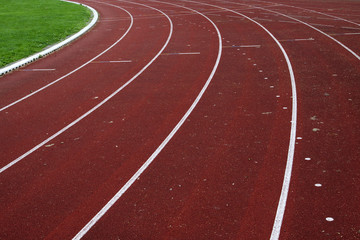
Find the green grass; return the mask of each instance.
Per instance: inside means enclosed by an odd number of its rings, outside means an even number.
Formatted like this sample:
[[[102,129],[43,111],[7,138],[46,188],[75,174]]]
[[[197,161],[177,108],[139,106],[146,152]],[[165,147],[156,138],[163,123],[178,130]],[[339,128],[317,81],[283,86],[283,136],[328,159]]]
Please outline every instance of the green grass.
[[[82,6],[70,3],[62,2],[58,0],[0,0],[0,67],[4,66],[40,51],[46,47],[62,40],[68,36],[79,31],[87,24],[91,17],[91,11]]]

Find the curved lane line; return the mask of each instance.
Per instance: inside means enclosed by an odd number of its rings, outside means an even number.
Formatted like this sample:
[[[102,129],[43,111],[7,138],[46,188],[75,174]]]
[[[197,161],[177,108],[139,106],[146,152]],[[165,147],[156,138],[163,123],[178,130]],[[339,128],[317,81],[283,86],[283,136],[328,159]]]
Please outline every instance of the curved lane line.
[[[216,71],[219,64],[222,53],[222,40],[220,32],[216,25],[207,17],[201,13],[195,10],[179,5],[169,3],[165,2],[155,1],[151,2],[156,2],[168,4],[190,10],[202,16],[208,20],[213,25],[217,32],[219,41],[219,46],[218,55],[215,64],[211,73],[205,84],[193,103],[188,110],[175,127],[165,139],[147,160],[138,170],[118,192],[114,196],[80,231],[72,240],[78,240],[82,238],[96,223],[116,202],[132,185],[136,180],[142,174],[158,155],[168,143],[180,128],[194,109],[202,97],[204,93],[208,87]]]
[[[96,2],[99,3],[109,5],[123,10],[124,11],[130,16],[131,22],[127,30],[119,39],[106,49],[102,52],[82,65],[63,76],[52,82],[44,86],[21,98],[1,108],[0,107],[0,112],[5,110],[12,106],[36,94],[45,89],[58,82],[76,72],[84,67],[107,52],[121,41],[128,33],[132,27],[133,23],[133,18],[131,14],[126,10],[118,6],[113,5],[108,3],[100,2]]]
[[[171,21],[170,23],[171,26],[169,35],[165,43],[161,49],[150,62],[145,65],[142,69],[129,80],[119,88],[94,107],[78,118],[45,140],[28,151],[5,166],[0,169],[0,174],[28,156],[43,146],[47,143],[52,140],[66,131],[96,110],[111,99],[112,98],[118,93],[131,83],[149,67],[160,55],[166,47],[168,44],[172,35],[173,27]],[[133,24],[133,19],[131,16],[131,27]]]
[[[279,238],[284,215],[285,211],[287,198],[289,190],[290,183],[294,157],[296,136],[297,116],[297,96],[296,83],[294,74],[292,66],[289,58],[285,50],[279,41],[274,36],[271,32],[262,25],[249,17],[236,11],[219,6],[200,2],[196,2],[184,0],[182,1],[206,5],[219,8],[228,11],[232,12],[245,18],[249,20],[257,25],[263,29],[276,43],[282,52],[287,64],[290,76],[292,89],[292,112],[291,125],[290,136],[286,166],[284,176],[282,188],[279,201],[275,218],[270,240],[274,240]]]
[[[64,0],[60,0],[62,1],[85,6],[87,8],[93,13],[93,18],[87,26],[86,26],[78,32],[70,36],[64,40],[47,49],[37,53],[18,61],[0,69],[0,76],[1,76],[10,72],[16,69],[26,65],[38,59],[43,56],[50,54],[55,51],[78,38],[84,34],[95,25],[98,19],[98,14],[96,10],[91,7],[84,4],[81,4],[76,2]]]
[[[360,56],[358,55],[348,47],[336,39],[332,37],[326,33],[315,27],[307,23],[295,18],[279,12],[267,9],[260,7],[255,6],[246,4],[236,3],[237,2],[223,1],[225,2],[241,5],[252,7],[258,9],[259,9],[277,14],[282,16],[293,20],[303,24],[307,26],[320,33],[336,42],[338,44],[349,52],[359,60],[360,60]]]
[[[279,5],[277,6],[282,6],[294,8],[307,11],[316,13],[329,17],[340,20],[350,23],[355,25],[360,26],[360,24],[347,19],[343,18],[328,14],[321,12],[320,12],[313,10],[300,7],[298,7],[290,5],[278,3],[270,2],[268,2],[256,0],[257,2],[268,3],[273,3]]]

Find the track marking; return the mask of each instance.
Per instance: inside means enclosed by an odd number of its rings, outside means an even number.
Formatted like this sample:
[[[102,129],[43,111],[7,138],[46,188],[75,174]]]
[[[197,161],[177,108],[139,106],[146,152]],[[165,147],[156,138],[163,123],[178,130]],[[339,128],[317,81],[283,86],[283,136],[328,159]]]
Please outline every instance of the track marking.
[[[283,6],[290,7],[303,10],[316,13],[321,14],[321,15],[330,17],[335,19],[344,21],[355,25],[360,26],[360,24],[343,18],[328,14],[324,13],[309,9],[299,7],[283,4],[278,3],[279,6]],[[268,2],[262,1],[256,0],[257,2],[270,3]],[[332,11],[332,9],[327,9],[330,11]]]
[[[18,103],[23,101],[28,98],[42,91],[65,78],[69,76],[77,71],[81,69],[96,59],[107,52],[121,41],[128,33],[132,27],[133,25],[133,17],[128,11],[121,7],[106,3],[102,2],[96,2],[99,3],[109,5],[120,9],[124,11],[130,16],[131,22],[127,30],[119,39],[106,49],[102,52],[79,67],[70,72],[54,81],[23,97],[1,108],[0,107],[0,112]]]
[[[340,27],[343,29],[347,29],[356,30],[360,30],[360,28],[348,27]]]
[[[291,126],[289,143],[287,159],[284,176],[282,188],[275,218],[273,228],[271,235],[270,240],[274,240],[279,238],[284,215],[285,211],[287,198],[289,190],[292,170],[293,163],[295,150],[296,138],[297,114],[297,96],[296,83],[294,74],[292,66],[289,58],[285,50],[281,44],[274,36],[271,32],[262,25],[249,17],[243,14],[237,12],[230,9],[227,9],[229,11],[242,16],[246,18],[260,27],[274,40],[282,52],[287,64],[291,81],[292,95],[292,109]],[[226,9],[222,7],[204,3],[193,2],[195,3],[207,5],[224,9]],[[185,1],[188,2],[192,2],[194,1]],[[227,2],[226,0],[222,2]]]
[[[288,21],[280,20],[277,22],[291,23],[298,24],[298,22],[292,21]]]
[[[306,39],[293,39],[279,40],[280,42],[284,42],[291,41],[289,42],[294,41],[312,41],[316,39],[312,38],[308,38]]]
[[[230,46],[223,46],[223,48],[259,48],[262,46],[260,45],[234,45]]]
[[[34,152],[43,146],[75,125],[100,107],[107,102],[131,83],[149,67],[160,55],[164,50],[168,44],[172,36],[173,28],[171,20],[165,15],[163,16],[167,17],[170,22],[170,32],[168,37],[165,43],[158,53],[157,53],[153,59],[149,62],[136,74],[129,80],[119,88],[94,107],[62,129],[51,136],[22,155],[6,165],[0,169],[0,173],[1,173],[8,169]],[[131,27],[133,23],[133,18],[131,16]]]
[[[96,223],[115,203],[131,186],[147,168],[153,161],[177,132],[183,124],[194,109],[202,97],[204,93],[208,87],[216,71],[219,64],[222,53],[222,42],[221,35],[219,30],[213,21],[201,13],[197,11],[183,6],[165,2],[160,3],[168,4],[184,8],[199,14],[208,20],[213,25],[217,32],[219,41],[218,54],[215,64],[211,73],[209,77],[204,86],[191,106],[175,127],[166,138],[155,151],[141,167],[128,181],[114,196],[81,230],[72,240],[77,240],[82,238]],[[159,2],[158,0],[153,2]]]
[[[334,36],[349,35],[360,35],[360,33],[336,33],[334,34],[330,34],[328,35]]]
[[[57,69],[20,69],[19,71],[27,72],[40,71],[40,72],[47,71],[54,71]]]
[[[131,60],[115,60],[111,61],[94,61],[91,63],[130,63],[133,61]]]
[[[308,23],[313,26],[318,26],[329,27],[333,27],[333,28],[336,26],[332,25],[320,24],[312,23]]]
[[[0,68],[0,76],[4,75],[21,67],[31,63],[32,62],[50,54],[73,41],[83,35],[95,25],[98,20],[99,16],[99,15],[96,10],[95,10],[91,7],[84,4],[79,4],[81,3],[65,0],[61,0],[61,1],[84,6],[89,10],[91,11],[93,15],[91,21],[83,28],[78,32],[70,36],[69,36],[64,40],[54,45],[49,47],[44,50],[27,57],[2,68]]]
[[[360,56],[358,55],[353,51],[345,45],[339,41],[332,37],[328,34],[313,26],[307,23],[295,18],[285,14],[275,11],[260,7],[253,6],[253,5],[237,3],[235,2],[223,1],[226,2],[238,5],[253,7],[257,9],[260,9],[265,11],[274,13],[280,15],[298,22],[303,24],[307,26],[320,33],[336,42],[338,44],[345,49],[359,60],[360,60]],[[354,24],[356,24],[355,22]]]
[[[201,53],[199,52],[184,52],[180,53],[164,53],[161,55],[198,55]]]

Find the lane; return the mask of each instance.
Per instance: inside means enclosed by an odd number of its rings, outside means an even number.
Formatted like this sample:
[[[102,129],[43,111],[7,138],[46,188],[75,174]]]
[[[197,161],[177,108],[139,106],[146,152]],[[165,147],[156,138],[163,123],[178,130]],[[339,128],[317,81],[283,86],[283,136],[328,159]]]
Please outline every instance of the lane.
[[[291,84],[283,54],[269,34],[251,21],[235,20],[227,21],[229,13],[221,13],[216,15],[208,14],[224,34],[223,41],[224,49],[221,63],[212,83],[199,104],[184,125],[159,155],[149,168],[119,200],[85,236],[85,239],[108,238],[166,238],[183,239],[193,235],[197,239],[214,239],[221,238],[232,239],[240,236],[248,239],[269,237],[276,211],[277,202],[281,189],[282,176],[286,163],[287,147],[289,143],[291,112],[285,110],[291,107]],[[215,8],[204,5],[186,3],[186,6],[210,13]],[[242,36],[241,43],[254,44],[262,48],[242,48],[237,37]],[[276,55],[270,65],[263,55]],[[268,103],[257,101],[258,97],[267,99]],[[202,26],[204,22],[190,22],[194,25]],[[273,179],[275,175],[279,177],[269,185],[269,178]],[[279,99],[280,95],[274,94],[274,90],[283,97]],[[260,220],[255,216],[263,216]],[[265,195],[269,197],[258,198]]]
[[[1,174],[1,206],[4,210],[0,220],[2,237],[29,239],[38,238],[59,238],[66,239],[72,237],[113,195],[141,165],[166,136],[189,107],[204,84],[210,72],[207,65],[214,62],[217,54],[213,50],[217,42],[213,32],[196,26],[188,27],[183,25],[184,19],[199,18],[190,14],[184,17],[174,17],[175,27],[173,38],[166,50],[150,67],[120,94],[116,96],[76,126],[50,142],[48,147],[43,147],[29,156],[23,161]],[[171,54],[183,52],[201,52],[196,55],[187,55]],[[164,20],[156,15],[157,22],[162,26]],[[118,5],[128,5],[119,1]],[[169,22],[167,28],[169,37]]]
[[[281,39],[293,39],[300,38],[305,39],[314,38],[314,41],[284,41],[283,44],[293,63],[298,82],[299,100],[299,138],[294,160],[294,177],[292,183],[282,231],[279,239],[336,239],[340,238],[349,239],[355,239],[360,238],[357,231],[358,225],[356,221],[360,215],[358,207],[358,195],[354,193],[358,188],[359,175],[357,171],[359,165],[356,159],[360,152],[354,143],[359,141],[358,135],[357,120],[359,116],[359,87],[358,83],[359,75],[359,62],[340,48],[332,43],[328,38],[324,38],[304,27],[291,28],[292,23],[280,22],[281,18],[277,16],[271,16],[272,21],[264,21],[264,25],[277,36]],[[254,11],[254,16],[259,16],[258,12]]]
[[[83,118],[85,114],[91,113],[91,109],[96,108],[111,94],[144,68],[148,63],[157,53],[161,48],[166,40],[168,29],[162,24],[166,23],[166,19],[151,19],[149,20],[139,20],[134,23],[135,30],[129,33],[120,45],[115,46],[108,52],[103,55],[99,60],[111,60],[121,58],[133,60],[129,63],[120,63],[116,64],[105,62],[95,63],[90,64],[82,71],[77,72],[70,76],[64,81],[59,82],[47,91],[40,92],[22,103],[14,106],[7,111],[1,113],[3,116],[0,130],[2,134],[0,142],[2,147],[1,172],[5,170],[4,166],[8,166],[20,160],[28,154],[45,144],[53,134],[58,134],[61,129],[66,129]],[[154,14],[155,11],[151,9],[141,10],[138,14]],[[156,23],[157,29],[154,30],[148,26]],[[152,39],[151,43],[147,39]],[[34,145],[38,148],[33,149]]]

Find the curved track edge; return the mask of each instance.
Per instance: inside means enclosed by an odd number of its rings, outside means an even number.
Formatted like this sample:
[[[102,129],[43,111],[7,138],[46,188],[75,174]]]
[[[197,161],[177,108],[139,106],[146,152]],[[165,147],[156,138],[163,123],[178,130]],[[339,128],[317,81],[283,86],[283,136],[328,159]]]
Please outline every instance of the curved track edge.
[[[13,63],[2,68],[0,68],[0,76],[2,76],[15,70],[31,63],[38,59],[39,59],[52,53],[80,37],[90,30],[96,23],[98,21],[99,15],[97,11],[91,7],[84,4],[82,4],[75,2],[66,0],[62,0],[60,1],[81,5],[89,9],[92,13],[92,18],[89,24],[82,29],[78,32],[68,37],[64,40],[40,52],[34,54],[30,56]]]

